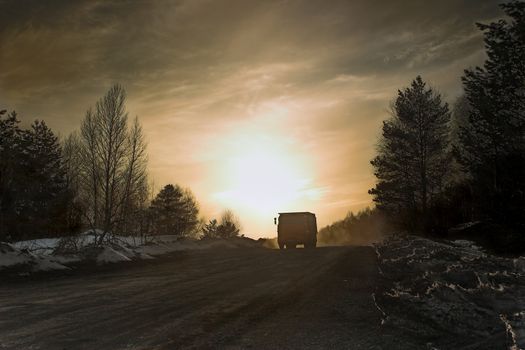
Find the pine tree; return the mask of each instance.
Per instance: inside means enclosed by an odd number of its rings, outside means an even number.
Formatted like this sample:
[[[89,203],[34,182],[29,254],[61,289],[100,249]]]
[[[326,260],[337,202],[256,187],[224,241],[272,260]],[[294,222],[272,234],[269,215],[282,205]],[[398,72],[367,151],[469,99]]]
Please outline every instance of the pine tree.
[[[58,139],[43,121],[35,121],[29,130],[23,130],[18,127],[18,121],[16,113],[12,112],[6,119],[0,118],[0,234],[2,239],[18,240],[28,238],[42,237],[50,234],[64,231],[64,213],[66,208],[67,188],[65,181],[65,173],[63,167],[61,150]]]
[[[65,216],[68,194],[64,168],[63,169],[61,147],[57,138],[44,122],[36,120],[29,130],[24,130],[21,138],[22,150],[19,161],[20,169],[18,176],[19,185],[17,202],[14,203],[19,223],[23,229],[24,234],[43,235],[64,232],[66,223]]]
[[[382,135],[378,148],[378,155],[370,162],[375,169],[374,173],[378,180],[377,185],[368,192],[373,195],[378,207],[390,213],[410,213],[414,215],[426,214],[429,206],[434,198],[443,188],[448,158],[448,124],[450,115],[447,104],[442,102],[441,96],[432,89],[427,87],[424,81],[418,76],[412,83],[410,87],[398,92],[398,96],[393,106],[392,117],[383,123]]]
[[[484,40],[488,58],[483,67],[467,70],[462,78],[469,105],[469,125],[460,131],[461,148],[459,159],[470,177],[478,199],[480,218],[489,218],[505,223],[514,221],[525,215],[525,136],[525,3],[516,1],[501,5],[509,19],[504,19],[488,24],[477,24],[484,33]]]
[[[18,167],[18,161],[20,150],[21,130],[18,125],[19,123],[16,112],[12,112],[7,114],[6,110],[0,110],[0,240],[9,240],[11,235],[15,234],[14,227],[16,224],[16,217],[13,204],[16,199],[18,189],[15,186],[15,181],[19,172]]]
[[[152,202],[150,209],[152,221],[152,229],[154,234],[161,235],[172,235],[185,236],[191,233],[198,226],[198,207],[192,194],[188,190],[183,190],[180,186],[168,184],[160,191]]]
[[[218,229],[218,221],[215,219],[211,219],[208,223],[204,225],[203,230],[203,238],[216,238],[218,237],[217,233]]]
[[[221,216],[220,222],[216,230],[216,236],[222,238],[230,238],[239,236],[240,230],[240,225],[239,221],[231,210],[226,210]]]

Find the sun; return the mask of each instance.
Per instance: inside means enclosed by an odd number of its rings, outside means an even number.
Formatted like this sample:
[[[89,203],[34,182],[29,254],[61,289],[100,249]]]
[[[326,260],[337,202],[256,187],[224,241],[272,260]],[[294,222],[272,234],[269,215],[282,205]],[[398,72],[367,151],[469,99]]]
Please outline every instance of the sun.
[[[235,146],[229,149],[223,167],[223,171],[226,186],[224,190],[216,193],[216,198],[229,207],[263,215],[267,215],[282,211],[294,209],[298,204],[310,180],[302,160],[302,155],[293,154],[285,140],[277,135],[267,135],[238,135],[234,137],[231,144]]]

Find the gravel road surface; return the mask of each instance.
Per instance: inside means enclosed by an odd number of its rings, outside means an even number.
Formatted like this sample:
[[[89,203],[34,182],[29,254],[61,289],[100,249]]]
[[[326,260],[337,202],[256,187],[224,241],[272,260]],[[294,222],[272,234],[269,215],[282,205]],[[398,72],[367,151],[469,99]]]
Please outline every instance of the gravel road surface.
[[[15,281],[4,281],[0,286],[0,349],[177,349],[181,348],[262,349],[388,349],[417,347],[399,337],[381,333],[381,312],[376,307],[372,295],[380,282],[375,251],[369,247],[323,247],[313,250],[297,249],[288,252],[261,248],[241,249],[214,249],[174,253],[155,260],[124,263],[98,268],[93,271],[86,269],[67,275],[58,275]]]

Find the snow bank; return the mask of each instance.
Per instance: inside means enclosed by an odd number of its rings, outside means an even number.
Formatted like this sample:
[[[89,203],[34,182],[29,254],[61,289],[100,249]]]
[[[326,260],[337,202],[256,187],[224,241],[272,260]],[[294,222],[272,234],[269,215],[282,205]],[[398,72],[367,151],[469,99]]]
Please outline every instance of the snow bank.
[[[20,241],[13,243],[13,247],[14,246],[19,249],[24,249],[28,250],[32,252],[37,252],[41,254],[51,254],[56,246],[60,240],[60,238],[45,238],[43,239],[38,239],[32,240]]]
[[[0,269],[11,268],[16,268],[18,267],[26,269],[24,270],[37,271],[62,270],[68,268],[55,260],[45,256],[38,256],[26,250],[22,250],[13,245],[6,243],[0,243]]]
[[[82,261],[93,261],[99,264],[112,263],[135,260],[154,259],[154,257],[173,252],[191,250],[233,248],[250,248],[262,246],[256,241],[242,237],[227,239],[206,239],[202,240],[190,239],[181,239],[175,236],[160,236],[154,237],[154,241],[144,245],[134,245],[136,239],[132,237],[114,236],[100,247],[93,246],[97,232],[87,231],[76,236],[61,238],[50,238],[17,242],[13,244],[0,243],[0,270],[16,266],[26,265],[31,267],[31,271],[44,271],[62,269],[68,269],[67,265],[71,266]]]
[[[375,300],[383,316],[383,324],[425,337],[438,348],[455,348],[472,345],[485,338],[489,347],[525,348],[525,281],[524,258],[512,259],[495,256],[486,253],[470,241],[436,242],[431,240],[414,237],[394,237],[375,246],[379,262],[380,272],[386,280],[385,286],[375,293]]]
[[[0,243],[0,267],[8,267],[21,264],[28,264],[31,260],[29,255],[23,253],[18,249],[13,246],[13,245],[5,243]]]
[[[163,241],[159,240],[136,248],[135,252],[145,254],[152,256],[160,255],[172,252],[193,250],[212,249],[252,248],[262,247],[257,241],[248,238],[240,237],[225,239],[204,239],[200,240],[190,239],[182,239],[170,241]]]
[[[111,247],[110,247],[105,246],[101,248],[101,252],[97,255],[96,259],[97,263],[112,263],[124,261],[131,261],[131,259],[122,253],[117,251]]]

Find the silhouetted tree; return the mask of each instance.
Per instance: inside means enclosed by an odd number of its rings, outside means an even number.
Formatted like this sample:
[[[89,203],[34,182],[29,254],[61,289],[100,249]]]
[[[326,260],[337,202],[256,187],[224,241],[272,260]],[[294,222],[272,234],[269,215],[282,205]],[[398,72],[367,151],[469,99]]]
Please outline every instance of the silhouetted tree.
[[[484,40],[488,58],[483,67],[467,70],[462,78],[469,105],[469,124],[461,129],[460,135],[461,147],[459,154],[459,160],[471,178],[479,207],[479,213],[482,218],[490,218],[506,223],[525,217],[525,42],[525,2],[514,1],[500,6],[509,18],[488,24],[477,24],[484,33]]]
[[[150,209],[152,221],[152,233],[158,235],[173,235],[184,236],[188,235],[194,231],[198,224],[198,206],[191,192],[187,190],[183,190],[180,186],[168,184],[159,192],[152,202]]]
[[[337,221],[319,230],[318,235],[318,241],[323,243],[336,244],[368,244],[381,240],[387,232],[387,221],[384,216],[384,214],[377,209],[367,208],[356,213],[349,212],[346,217],[342,220]]]
[[[85,163],[88,167],[86,174],[89,179],[87,183],[90,187],[92,208],[92,226],[103,228],[102,241],[105,234],[112,231],[118,218],[116,214],[120,211],[118,207],[122,193],[122,179],[126,164],[126,155],[127,120],[128,116],[125,110],[125,90],[120,85],[114,85],[104,97],[97,102],[95,111],[88,110],[80,131],[83,141],[83,151]]]
[[[81,125],[80,140],[81,167],[80,186],[80,193],[86,205],[84,216],[92,228],[101,228],[103,232],[99,238],[98,243],[102,242],[106,234],[116,229],[127,229],[127,222],[135,207],[141,206],[135,202],[145,197],[140,194],[147,186],[145,144],[140,125],[136,119],[130,131],[128,127],[128,115],[125,109],[125,90],[119,85],[114,85],[96,105],[95,110],[89,109]]]
[[[461,148],[460,134],[464,128],[468,128],[469,124],[470,105],[468,100],[465,94],[461,94],[455,101],[453,105],[451,116],[450,127],[450,141],[452,146],[456,148]]]
[[[18,175],[22,180],[23,184],[19,190],[19,198],[14,208],[20,215],[19,221],[25,223],[25,232],[33,232],[39,234],[63,233],[66,226],[66,220],[65,216],[68,194],[62,159],[62,151],[58,138],[44,122],[36,120],[29,129],[22,132],[22,143],[23,151],[19,160],[23,171]]]
[[[21,130],[18,125],[19,123],[16,112],[7,113],[6,110],[0,110],[0,240],[5,240],[10,239],[10,229],[15,223],[15,215],[13,203],[17,194],[17,189],[14,182],[19,179],[17,177],[18,169],[18,160],[21,151],[20,146],[21,134]]]
[[[239,220],[231,210],[225,210],[221,215],[220,221],[213,219],[203,226],[202,230],[203,234],[202,238],[230,238],[239,236],[240,231],[241,227]]]
[[[64,213],[67,206],[68,194],[63,165],[60,145],[58,139],[43,121],[35,121],[27,131],[19,128],[16,113],[12,112],[5,118],[0,118],[0,208],[1,212],[0,227],[3,239],[11,239],[18,240],[28,238],[34,238],[62,232],[66,224]],[[0,117],[6,114],[2,112]]]
[[[239,236],[240,231],[241,227],[240,223],[238,219],[231,210],[226,210],[222,215],[218,226],[217,227],[217,231],[216,236],[222,238],[230,238],[234,237]]]
[[[139,223],[135,219],[139,218],[149,191],[147,183],[147,172],[146,167],[147,163],[146,144],[143,134],[142,127],[136,117],[129,133],[127,142],[128,154],[128,158],[123,178],[124,184],[121,209],[119,217],[119,231],[126,233],[132,233],[136,228]]]
[[[393,105],[391,118],[383,122],[382,135],[378,148],[378,154],[371,162],[375,170],[374,173],[378,180],[377,185],[368,192],[373,195],[379,209],[383,209],[390,213],[398,213],[425,216],[430,202],[443,188],[448,158],[448,124],[450,117],[448,105],[441,100],[441,96],[432,89],[427,87],[424,81],[418,76],[412,83],[410,87],[398,92],[398,96]]]
[[[82,215],[85,209],[85,206],[80,197],[81,173],[82,166],[81,161],[81,149],[82,145],[77,132],[73,132],[64,140],[62,148],[62,153],[65,175],[66,186],[69,192],[68,203],[66,210],[67,231],[70,233],[78,233],[82,227]]]
[[[218,236],[217,232],[218,230],[218,221],[215,219],[211,219],[206,225],[205,223],[202,230],[203,232],[203,238],[217,238]]]
[[[148,184],[144,183],[140,190],[135,194],[136,198],[133,202],[133,210],[128,220],[129,224],[126,232],[134,236],[140,238],[141,243],[146,243],[148,238],[151,234],[152,220],[153,219],[150,211],[150,207],[152,192],[152,187]]]

